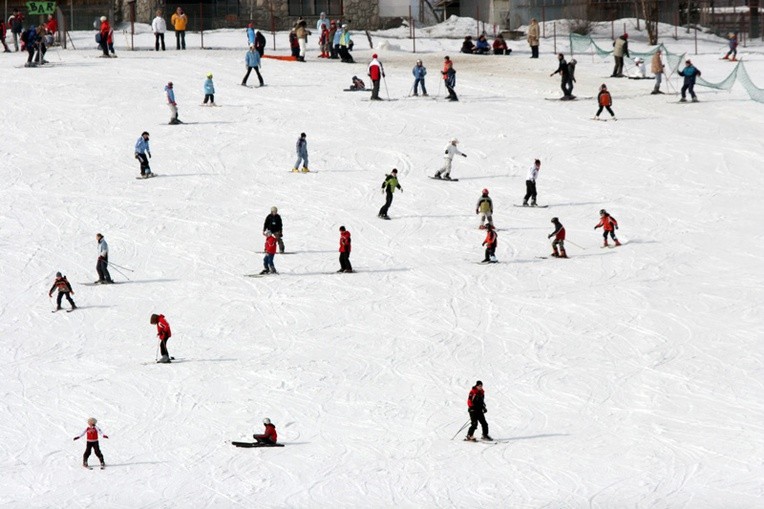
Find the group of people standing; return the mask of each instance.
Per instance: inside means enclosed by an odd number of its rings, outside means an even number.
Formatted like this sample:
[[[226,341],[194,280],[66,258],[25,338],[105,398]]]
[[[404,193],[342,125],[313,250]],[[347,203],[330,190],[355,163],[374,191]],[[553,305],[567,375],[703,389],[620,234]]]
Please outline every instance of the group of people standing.
[[[175,32],[176,46],[176,50],[186,50],[185,35],[188,23],[188,16],[181,7],[177,7],[171,18],[170,22]],[[155,51],[166,50],[165,41],[165,34],[167,30],[167,24],[164,18],[162,9],[157,9],[155,18],[152,21],[152,31],[155,37]]]

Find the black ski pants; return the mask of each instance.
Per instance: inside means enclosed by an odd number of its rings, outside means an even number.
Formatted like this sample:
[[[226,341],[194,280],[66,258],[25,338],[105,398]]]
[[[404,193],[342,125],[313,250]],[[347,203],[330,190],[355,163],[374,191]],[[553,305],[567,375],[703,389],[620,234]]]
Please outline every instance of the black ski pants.
[[[476,410],[474,411],[469,411],[469,414],[471,422],[470,428],[468,430],[468,436],[472,436],[477,429],[478,423],[480,423],[482,431],[482,436],[488,436],[488,425],[485,419],[483,411]]]
[[[383,216],[387,216],[388,211],[392,203],[393,199],[393,193],[389,190],[391,189],[387,189],[386,192],[386,200],[384,205],[380,208],[379,213],[378,215]]]
[[[614,59],[615,59],[615,63],[613,72],[613,76],[619,76],[623,74],[624,61],[624,57],[622,55],[621,57],[615,56]]]
[[[532,55],[531,58],[539,58],[539,46],[537,45],[535,46],[531,46]]]
[[[380,99],[379,95],[380,85],[380,80],[372,80],[372,90],[371,99],[374,100]]]
[[[349,260],[350,253],[348,252],[341,252],[339,258],[341,269],[343,271],[352,271],[352,266]]]
[[[141,175],[143,175],[147,173],[151,173],[151,171],[148,159],[146,154],[139,154],[141,153],[135,155],[139,161],[140,165],[140,171]]]
[[[57,308],[60,309],[63,298],[65,296],[72,308],[76,307],[76,306],[73,300],[70,295],[70,292],[59,292],[57,298]]]
[[[458,98],[453,87],[449,86],[447,81],[445,85],[448,92],[448,96],[447,99],[454,101],[458,101]]]
[[[104,258],[99,257],[97,263],[97,272],[99,277],[99,281],[103,281],[112,282],[110,274],[108,270],[108,264],[107,260],[103,259]]]
[[[485,258],[483,261],[487,262],[492,260],[490,259],[495,256],[495,246],[490,246],[485,248]]]
[[[527,202],[530,197],[535,203],[537,196],[536,183],[530,180],[526,180],[526,194],[524,198],[524,203],[528,203]]]
[[[270,445],[275,444],[268,436],[255,434],[253,437],[256,441],[257,443],[268,444]]]
[[[163,356],[168,356],[169,358],[169,354],[167,348],[167,343],[168,339],[161,339],[160,342],[160,354]]]
[[[208,100],[210,103],[210,104],[214,105],[214,94],[205,94],[204,101],[203,99],[203,104],[207,104]]]
[[[88,441],[86,445],[86,449],[83,458],[83,464],[87,464],[87,462],[91,454],[91,451],[93,451],[98,459],[104,464],[104,459],[102,454],[100,450],[99,443],[98,441]]]
[[[681,96],[683,99],[686,98],[686,94],[689,90],[689,93],[692,98],[696,98],[696,95],[694,91],[694,87],[695,83],[692,83],[688,84],[684,84],[682,88],[681,89]]]
[[[176,41],[176,49],[179,50],[184,50],[186,49],[185,38],[185,30],[177,30],[175,31]]]
[[[601,105],[598,109],[596,115],[597,117],[602,113],[603,109],[608,109],[606,110],[610,113],[611,117],[614,117],[614,113],[610,106],[605,106]]]
[[[259,71],[259,66],[254,66],[256,67],[249,67],[247,68],[247,72],[242,82],[243,85],[246,85],[248,79],[252,70],[254,69],[257,75],[259,80],[259,83],[261,86],[265,84],[264,83],[263,79]]]
[[[561,88],[565,96],[570,96],[572,95],[573,87],[573,83],[572,79],[568,78],[563,78],[561,84]]]
[[[155,33],[155,51],[159,51],[160,47],[160,41],[161,43],[161,47],[162,51],[166,51],[164,33]]]

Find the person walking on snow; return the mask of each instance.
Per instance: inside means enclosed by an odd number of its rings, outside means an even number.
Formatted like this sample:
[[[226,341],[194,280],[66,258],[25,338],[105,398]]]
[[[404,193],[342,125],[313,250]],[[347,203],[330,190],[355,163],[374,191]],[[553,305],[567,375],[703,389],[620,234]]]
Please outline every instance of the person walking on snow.
[[[210,103],[210,106],[215,106],[214,97],[215,92],[212,73],[207,73],[205,82],[203,86],[205,95],[204,97],[203,104],[206,105],[209,99]]]
[[[599,116],[605,108],[610,113],[613,120],[617,120],[612,109],[611,110],[612,102],[612,97],[605,84],[602,84],[597,98],[599,107],[595,115],[594,120],[600,120]]]
[[[297,172],[301,162],[302,162],[302,172],[306,173],[310,171],[308,167],[308,154],[306,137],[306,133],[302,132],[296,143],[296,152],[297,158],[291,171],[293,172]]]
[[[485,248],[485,253],[484,260],[480,263],[497,263],[498,261],[495,255],[495,251],[497,246],[498,236],[492,224],[487,224],[485,228],[487,232],[486,236],[482,244]]]
[[[165,42],[165,34],[167,30],[167,25],[162,15],[162,10],[158,9],[156,12],[156,16],[152,22],[152,30],[155,36],[155,51],[159,51],[161,41],[161,47],[162,51],[166,51]]]
[[[489,189],[483,189],[481,197],[478,199],[476,207],[476,214],[481,214],[479,229],[485,229],[487,225],[493,226],[492,215],[493,209],[492,200],[489,196]]]
[[[140,176],[143,178],[148,178],[153,176],[148,160],[151,156],[149,144],[149,132],[144,131],[135,143],[135,158],[139,160],[140,166]]]
[[[277,240],[270,230],[266,230],[264,234],[266,238],[264,248],[264,253],[263,264],[264,268],[260,273],[260,275],[271,274],[278,274],[274,264],[274,259],[276,252]]]
[[[386,175],[381,187],[382,193],[386,195],[386,200],[384,205],[379,209],[378,217],[384,219],[390,219],[387,213],[393,201],[393,194],[396,188],[402,192],[403,192],[402,188],[399,183],[397,175],[397,169],[393,169],[390,175]]]
[[[247,71],[241,83],[242,86],[247,86],[247,81],[252,70],[255,70],[261,87],[264,86],[264,82],[259,70],[261,63],[261,55],[256,49],[255,45],[250,45],[249,50],[245,56],[245,60]]]
[[[98,284],[109,284],[113,283],[108,268],[108,245],[104,237],[99,232],[96,236],[98,244],[98,250],[97,271],[99,278],[95,283]]]
[[[529,205],[533,207],[537,206],[536,200],[537,198],[537,192],[536,183],[540,169],[541,163],[539,159],[535,159],[534,164],[529,168],[526,179],[526,193],[523,200],[523,207],[528,206],[528,200],[531,199],[531,204]]]
[[[61,310],[62,309],[61,305],[63,297],[65,297],[71,306],[71,311],[77,308],[71,296],[74,292],[65,275],[64,277],[61,272],[57,272],[55,280],[49,291],[49,298],[51,298],[54,290],[58,289],[57,304],[56,311]]]
[[[480,423],[482,432],[482,439],[489,441],[493,440],[488,433],[488,425],[485,419],[484,415],[487,411],[484,400],[485,396],[482,381],[478,380],[469,393],[467,401],[468,411],[471,422],[465,441],[476,441],[473,435],[477,428],[478,423]]]
[[[662,52],[659,48],[653,55],[651,59],[651,71],[655,76],[655,83],[653,91],[650,93],[653,95],[660,94],[664,94],[660,90],[661,81],[664,71],[664,65],[661,58]]]
[[[548,239],[554,237],[552,244],[553,251],[551,255],[554,257],[567,258],[567,257],[564,245],[565,235],[565,229],[556,216],[551,221],[555,228],[555,229],[552,233],[548,235]],[[559,252],[557,251],[559,246]]]
[[[594,228],[595,230],[603,226],[603,247],[608,247],[608,236],[609,234],[616,246],[620,246],[621,244],[617,238],[614,231],[618,229],[618,224],[615,218],[614,218],[604,209],[600,209],[600,216],[601,218],[599,222]]]
[[[692,102],[698,102],[697,96],[694,92],[694,88],[697,77],[701,75],[701,72],[695,67],[693,65],[690,59],[686,60],[684,69],[678,72],[679,76],[683,76],[684,80],[681,90],[681,97],[680,102],[686,102],[686,92],[689,92],[692,98]]]
[[[352,246],[351,243],[351,236],[350,232],[346,230],[345,226],[340,226],[339,230],[340,232],[340,241],[339,250],[340,254],[339,258],[340,264],[340,268],[339,273],[352,273],[353,270],[349,260]]]
[[[92,450],[100,461],[101,469],[105,469],[105,462],[99,446],[99,436],[102,436],[107,439],[109,438],[100,428],[96,426],[97,420],[91,417],[87,421],[88,427],[79,435],[74,437],[73,440],[77,440],[86,435],[86,449],[83,458],[83,467],[89,468],[88,461]]]
[[[528,30],[527,37],[528,43],[531,48],[532,54],[530,58],[539,58],[539,42],[540,30],[538,22],[535,18],[532,18]]]
[[[458,150],[457,145],[459,143],[458,139],[454,138],[449,143],[445,149],[444,162],[443,166],[438,170],[434,176],[434,178],[438,179],[451,180],[450,174],[452,166],[452,162],[455,155],[460,155],[466,158],[468,156]]]
[[[266,417],[262,420],[265,427],[264,434],[253,434],[253,437],[257,442],[262,444],[273,445],[277,443],[277,433],[275,425],[273,425],[270,419]]]
[[[614,49],[613,53],[615,61],[614,69],[611,77],[623,77],[624,57],[630,57],[628,46],[628,34],[624,33],[615,40],[613,44]]]
[[[176,11],[171,18],[171,23],[174,27],[176,39],[176,50],[186,50],[185,33],[188,21],[188,18],[181,7],[177,7]]]
[[[283,254],[285,250],[283,240],[283,228],[282,219],[278,212],[277,207],[273,206],[270,210],[270,214],[264,219],[263,232],[270,231],[276,239],[279,247],[279,252]]]
[[[427,69],[423,65],[422,60],[417,60],[416,64],[412,70],[412,73],[415,78],[413,89],[413,95],[418,97],[418,90],[420,83],[422,90],[422,95],[426,97],[428,96],[427,91],[425,85],[425,77],[427,73]]]
[[[178,119],[178,111],[177,104],[175,100],[175,96],[172,82],[168,82],[164,89],[166,95],[168,106],[171,112],[171,118],[169,122],[170,125],[174,125],[183,123]]]
[[[729,43],[728,41],[729,46],[729,50],[723,59],[728,59],[731,61],[736,61],[737,47],[738,46],[737,35],[734,33],[729,33],[728,35]]]
[[[372,91],[371,100],[382,100],[379,96],[380,83],[381,79],[385,77],[385,75],[382,64],[378,61],[378,56],[375,52],[372,57],[372,60],[369,65],[367,74],[370,78],[373,86]]]
[[[171,337],[172,335],[170,327],[163,314],[151,314],[150,323],[157,326],[157,334],[159,342],[161,357],[157,362],[160,363],[171,363],[171,358],[169,355],[167,348],[167,342]]]
[[[441,72],[444,82],[444,84],[448,92],[447,100],[458,102],[458,98],[455,92],[456,79],[455,76],[456,72],[453,67],[453,63],[450,59],[449,56],[445,56],[443,69]]]

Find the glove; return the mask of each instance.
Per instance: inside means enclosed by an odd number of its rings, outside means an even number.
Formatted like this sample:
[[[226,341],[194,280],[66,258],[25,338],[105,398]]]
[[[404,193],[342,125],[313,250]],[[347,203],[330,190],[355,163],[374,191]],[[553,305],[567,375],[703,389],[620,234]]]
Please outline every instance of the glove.
[[[617,230],[620,228],[617,226],[615,226],[615,229]]]
[[[476,214],[480,213],[479,212],[479,209],[476,209],[475,215]]]
[[[466,158],[468,156],[466,154],[462,153],[461,155]]]
[[[401,189],[400,187],[399,189],[402,194],[403,190],[402,187]]]
[[[137,159],[139,158],[139,154],[137,153],[136,152],[134,157]]]
[[[594,229],[595,230],[599,227],[595,226]]]
[[[50,299],[52,297],[52,293],[51,293],[48,294]]]
[[[107,439],[109,439],[108,435],[104,434],[103,433],[103,437]]]
[[[147,152],[148,156],[148,158],[151,158],[152,157],[150,152]]]
[[[551,238],[553,234],[549,234],[551,235],[548,235],[548,239],[550,239]]]
[[[551,76],[550,77],[554,75],[554,73],[553,73],[549,75]]]
[[[73,440],[75,441],[79,439],[81,437],[74,437]]]

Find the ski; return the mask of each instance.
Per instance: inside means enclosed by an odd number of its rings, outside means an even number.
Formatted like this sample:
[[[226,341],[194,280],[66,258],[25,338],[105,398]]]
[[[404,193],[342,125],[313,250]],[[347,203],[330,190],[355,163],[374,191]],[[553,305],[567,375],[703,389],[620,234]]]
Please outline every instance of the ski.
[[[90,470],[93,470],[93,467],[87,466],[88,465],[83,465],[83,468]]]
[[[163,364],[158,361],[153,361],[151,362],[144,362],[140,364],[143,365],[144,365]],[[174,357],[170,357],[171,362],[172,361],[174,361],[177,359]],[[179,362],[183,360],[182,359],[178,359]]]
[[[67,313],[70,313],[76,309],[78,308],[74,308],[72,309],[66,310]]]
[[[434,180],[449,182],[457,182],[460,180],[458,179],[450,179],[440,178],[432,176],[427,177]]]
[[[230,443],[236,447],[245,448],[249,448],[272,447],[284,447],[284,444],[277,443],[275,444],[270,444],[259,442],[243,442],[233,441]]]
[[[51,311],[52,313],[56,313],[56,312],[60,311],[60,309],[56,309]]]
[[[373,90],[371,89],[351,89],[347,88],[349,89],[343,89],[344,92],[370,92]]]
[[[157,177],[158,175],[154,173],[152,173],[147,176],[139,176],[135,177],[137,181],[138,180],[145,180],[151,178]]]
[[[82,283],[78,283],[78,284],[86,286],[97,286],[102,285],[107,286],[109,285],[120,284],[120,282],[105,283],[91,282],[80,282]]]
[[[534,206],[518,205],[512,205],[515,207],[532,209],[535,208],[547,208],[550,206],[548,205],[538,205]]]
[[[391,218],[387,216],[378,216],[378,218],[385,220],[391,220]]]

